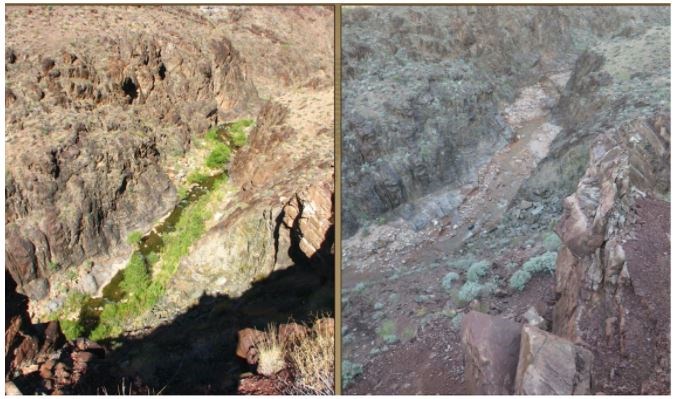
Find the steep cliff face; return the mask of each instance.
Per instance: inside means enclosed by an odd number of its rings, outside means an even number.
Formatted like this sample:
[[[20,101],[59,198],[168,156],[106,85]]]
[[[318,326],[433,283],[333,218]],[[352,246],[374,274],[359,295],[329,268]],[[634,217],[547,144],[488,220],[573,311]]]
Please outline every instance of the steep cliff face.
[[[104,267],[129,257],[132,247],[126,243],[130,231],[146,232],[177,204],[176,184],[185,180],[181,157],[193,147],[192,142],[211,127],[245,116],[258,120],[259,125],[250,136],[250,143],[234,158],[231,168],[232,181],[244,190],[235,201],[247,201],[245,230],[255,229],[260,219],[270,223],[260,245],[271,249],[259,266],[266,271],[277,250],[272,248],[279,231],[277,217],[287,201],[303,188],[322,187],[332,193],[332,149],[328,148],[332,135],[332,12],[331,8],[281,7],[14,7],[7,7],[6,82],[7,171],[6,202],[7,267],[22,291],[39,300],[48,294],[50,274],[91,261]],[[283,120],[293,106],[317,114],[305,119],[297,109],[292,121]],[[237,230],[239,215],[222,222],[220,228]],[[327,228],[322,225],[316,231],[322,238]],[[50,25],[49,32],[32,27]],[[267,27],[272,19],[278,24],[272,29]],[[316,134],[322,138],[311,146]]]
[[[476,172],[499,149],[509,142],[512,133],[500,114],[502,102],[514,100],[518,90],[537,81],[544,76],[570,68],[580,51],[598,39],[622,32],[632,32],[643,22],[664,19],[642,8],[614,8],[602,10],[579,7],[417,7],[345,8],[343,35],[343,80],[344,230],[348,237],[360,226],[401,205],[442,189],[447,190],[474,181]],[[440,195],[434,200],[446,203],[444,212],[453,207],[451,195]]]
[[[201,7],[7,6],[6,83],[6,268],[18,291],[29,297],[21,325],[5,325],[12,337],[5,361],[13,364],[10,379],[23,393],[114,392],[123,379],[141,379],[168,392],[209,393],[235,392],[244,366],[233,356],[238,328],[259,328],[294,317],[299,323],[333,309],[334,207],[334,72],[334,17],[332,7],[205,6]],[[89,353],[95,343],[80,338],[36,356],[30,355],[42,336],[17,331],[41,329],[39,322],[58,318],[66,336],[112,337],[126,344]],[[183,370],[184,377],[166,379],[165,369]],[[177,341],[182,342],[178,357],[164,356]],[[157,358],[155,342],[161,342],[162,354]],[[31,351],[23,358],[17,347]],[[222,157],[210,165],[212,154]],[[195,329],[183,329],[185,321]],[[83,358],[96,364],[89,368]]]
[[[86,260],[127,255],[131,252],[124,240],[131,230],[145,231],[175,205],[175,189],[162,165],[189,148],[192,135],[201,134],[211,125],[256,109],[258,98],[252,82],[243,75],[240,55],[225,36],[205,34],[209,27],[206,20],[195,24],[195,29],[185,34],[180,17],[157,7],[141,25],[137,9],[118,7],[49,8],[43,7],[9,7],[7,11],[6,74],[6,128],[7,168],[6,201],[7,267],[22,289],[35,278],[44,278],[61,268],[80,264]],[[45,295],[45,290],[29,289],[31,295],[38,299]],[[40,23],[51,26],[49,31],[30,29]],[[104,30],[96,28],[99,23],[111,24]],[[163,32],[157,28],[162,20]]]

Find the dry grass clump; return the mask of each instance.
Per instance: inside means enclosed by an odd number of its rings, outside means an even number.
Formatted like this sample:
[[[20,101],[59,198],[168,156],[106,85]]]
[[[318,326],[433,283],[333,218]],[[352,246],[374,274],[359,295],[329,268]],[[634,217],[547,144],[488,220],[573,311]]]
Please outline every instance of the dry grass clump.
[[[314,327],[305,337],[292,346],[288,352],[288,357],[292,366],[294,378],[289,387],[289,393],[294,394],[325,395],[334,395],[334,332],[326,328],[315,328],[325,325],[316,320]]]
[[[286,368],[285,355],[285,344],[279,340],[277,329],[273,324],[270,323],[262,339],[256,344],[259,356],[257,371],[260,374],[266,376],[271,376]]]
[[[293,323],[283,324],[279,327],[270,323],[255,345],[258,357],[257,362],[257,374],[277,379],[282,383],[283,394],[304,395],[335,395],[334,382],[334,319],[327,317],[317,317],[313,323],[313,328]]]

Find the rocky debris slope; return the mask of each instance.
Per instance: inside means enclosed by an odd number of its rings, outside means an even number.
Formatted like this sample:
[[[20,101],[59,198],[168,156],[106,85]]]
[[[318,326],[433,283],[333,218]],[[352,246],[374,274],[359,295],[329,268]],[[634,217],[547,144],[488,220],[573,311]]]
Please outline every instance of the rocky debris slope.
[[[658,13],[642,8],[621,8],[601,9],[566,7],[538,7],[520,8],[498,7],[354,7],[344,9],[343,46],[343,107],[344,205],[344,231],[348,237],[363,225],[401,205],[442,188],[459,186],[474,179],[476,169],[510,140],[510,132],[499,112],[499,102],[513,100],[519,89],[555,72],[570,68],[578,53],[591,42],[658,20],[665,21]],[[451,209],[451,194],[433,200],[448,203],[444,206]]]
[[[573,43],[558,53],[541,42],[542,60],[558,60],[539,70],[535,66],[528,82],[525,72],[495,84],[498,114],[513,139],[501,149],[496,148],[463,186],[448,185],[411,200],[386,213],[366,212],[368,223],[343,243],[343,298],[346,393],[471,393],[459,326],[471,309],[534,326],[551,333],[546,339],[573,346],[576,353],[593,355],[589,385],[587,367],[564,369],[564,392],[613,393],[667,392],[669,339],[659,332],[668,328],[669,318],[658,319],[645,311],[669,304],[665,288],[670,278],[663,271],[639,273],[642,287],[650,287],[634,297],[628,295],[633,280],[624,284],[618,301],[605,286],[612,285],[603,271],[610,262],[621,263],[618,251],[610,260],[605,255],[618,242],[632,262],[631,270],[668,261],[670,251],[666,211],[669,199],[669,86],[669,22],[659,8],[547,8],[522,14],[546,26],[529,31],[542,35],[558,26]],[[384,9],[373,8],[352,13],[366,22],[375,20],[385,30],[394,25],[406,27],[414,20],[421,30],[434,17],[399,7],[389,16]],[[531,379],[517,390],[537,392],[548,380],[553,359],[546,356],[521,375]],[[379,55],[398,46],[377,47],[377,36],[366,44],[362,34],[353,41],[373,48],[360,63],[352,59],[356,80]],[[634,335],[621,353],[617,345],[621,305],[632,325],[622,331],[628,336]],[[576,210],[573,223],[564,223],[565,199],[581,187],[586,187],[568,204]],[[509,66],[480,63],[469,54],[462,57],[474,63],[477,74],[485,64],[500,72]],[[505,47],[521,33],[515,26],[502,34]],[[600,205],[603,197],[614,198],[620,222],[613,223],[611,203]],[[512,10],[504,7],[503,19],[491,25],[508,27]],[[397,149],[415,155],[419,138]],[[350,203],[366,208],[364,196],[356,200],[345,198],[344,216]],[[360,132],[354,130],[352,152],[358,158]],[[492,40],[488,30],[475,37],[474,45]],[[625,174],[639,189],[627,188],[623,197],[617,194],[627,182]],[[560,229],[585,232],[574,240]],[[657,226],[648,233],[643,224],[647,217]],[[657,358],[653,341],[667,349]],[[615,337],[604,343],[600,338],[605,330]],[[392,128],[375,136],[384,143]],[[598,171],[605,154],[607,175]],[[640,370],[633,369],[621,356],[632,359]],[[588,247],[571,256],[569,247]],[[384,148],[384,162],[396,155]],[[409,27],[398,35],[416,37]],[[577,375],[583,387],[568,384]],[[639,235],[651,239],[631,240],[625,237]],[[572,12],[573,22],[558,16]],[[556,328],[577,330],[577,336]],[[392,123],[392,113],[380,113]],[[631,172],[618,172],[627,163]],[[371,186],[377,182],[375,177],[364,182]],[[420,35],[419,43],[431,39]],[[365,191],[378,201],[369,187]],[[558,15],[546,22],[544,16]]]
[[[5,299],[6,311],[5,344],[5,378],[17,395],[22,393],[53,394],[74,394],[76,386],[89,369],[96,368],[97,361],[104,358],[106,353],[104,347],[85,339],[80,339],[74,342],[66,342],[57,321],[33,325],[29,317],[26,297],[16,292],[16,286],[10,277],[6,276],[6,286]]]

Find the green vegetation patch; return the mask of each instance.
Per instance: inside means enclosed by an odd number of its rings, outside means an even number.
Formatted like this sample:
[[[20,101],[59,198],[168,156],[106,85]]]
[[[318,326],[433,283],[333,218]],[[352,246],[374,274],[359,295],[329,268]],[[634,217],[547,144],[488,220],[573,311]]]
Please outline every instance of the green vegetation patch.
[[[77,291],[71,291],[67,296],[64,302],[64,304],[58,312],[49,316],[49,320],[58,320],[63,333],[68,340],[72,340],[83,335],[84,328],[81,322],[81,309],[89,297],[84,293]]]
[[[90,339],[97,340],[115,337],[121,334],[135,318],[154,306],[164,293],[167,284],[176,271],[181,259],[188,254],[190,246],[205,233],[205,221],[211,216],[207,206],[217,193],[218,188],[227,180],[223,178],[217,180],[214,184],[213,190],[185,208],[175,226],[175,230],[163,236],[164,244],[159,254],[151,253],[144,257],[139,251],[134,253],[123,273],[123,279],[120,286],[126,294],[124,299],[119,302],[106,304],[101,312],[98,326],[91,332]],[[152,276],[149,268],[154,264],[160,269]]]
[[[195,184],[200,184],[200,185],[205,183],[209,177],[205,174],[199,171],[194,171],[187,176],[187,179],[188,183]]]
[[[128,234],[127,239],[127,243],[130,245],[137,245],[141,240],[143,236],[143,234],[139,231],[133,231]]]
[[[230,124],[228,128],[228,134],[232,145],[236,147],[240,147],[246,144],[247,140],[247,136],[245,132],[245,129],[253,125],[254,121],[251,119],[241,119]]]
[[[60,270],[60,264],[57,262],[52,260],[48,262],[48,267],[49,271],[54,272]]]
[[[206,166],[212,169],[219,169],[223,168],[230,159],[231,155],[231,150],[226,144],[222,143],[216,143],[213,148],[209,154],[206,159]]]

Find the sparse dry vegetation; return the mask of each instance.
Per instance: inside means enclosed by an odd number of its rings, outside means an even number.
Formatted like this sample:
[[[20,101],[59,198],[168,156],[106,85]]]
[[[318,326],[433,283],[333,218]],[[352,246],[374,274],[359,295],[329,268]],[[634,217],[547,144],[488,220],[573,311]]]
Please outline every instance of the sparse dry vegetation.
[[[314,329],[308,336],[302,339],[290,349],[288,354],[291,364],[295,371],[295,378],[289,393],[294,394],[327,395],[334,395],[334,334],[322,329],[318,331]]]
[[[259,361],[257,369],[258,373],[265,376],[271,376],[277,373],[286,367],[285,356],[285,344],[279,340],[277,327],[271,324],[268,327],[263,339],[257,344],[257,348],[259,355]]]
[[[296,395],[334,395],[334,331],[326,327],[324,321],[329,319],[317,317],[314,321],[314,327],[302,326],[307,333],[294,334],[284,337],[280,336],[278,327],[270,323],[265,331],[264,336],[256,345],[259,356],[257,368],[257,373],[270,378],[286,368],[292,376],[285,381],[284,393]]]

